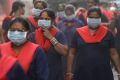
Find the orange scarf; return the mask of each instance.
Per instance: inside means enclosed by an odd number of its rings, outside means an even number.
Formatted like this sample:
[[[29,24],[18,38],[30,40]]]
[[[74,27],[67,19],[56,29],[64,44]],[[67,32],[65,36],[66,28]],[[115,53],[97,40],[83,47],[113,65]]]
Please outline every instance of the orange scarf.
[[[46,53],[47,52],[51,45],[50,40],[46,39],[43,34],[43,32],[41,28],[40,28],[36,30],[35,33],[36,43],[40,45],[43,49]],[[50,33],[51,33],[54,38],[55,36],[57,32],[58,31],[54,28],[53,27],[50,31]]]
[[[17,60],[16,59],[9,56],[2,55],[2,56],[0,60],[0,80],[7,80],[7,74],[9,71],[13,66]]]
[[[98,29],[94,34],[95,35],[91,35],[88,29],[88,26],[84,26],[86,27],[78,28],[76,29],[79,34],[83,39],[86,43],[97,43],[101,42],[103,38],[104,38],[108,31],[108,29],[104,26],[100,26]]]
[[[25,73],[27,73],[28,70],[33,59],[34,54],[36,50],[37,47],[38,49],[38,45],[34,44],[31,42],[29,42],[25,43],[20,52],[21,53],[16,53],[11,46],[12,46],[11,43],[12,42],[7,42],[9,43],[5,43],[1,45],[1,54],[4,54],[12,56],[15,58],[17,58],[19,62]]]
[[[29,16],[28,19],[28,21],[32,24],[34,28],[38,28],[38,24],[36,20],[35,22],[34,16]]]

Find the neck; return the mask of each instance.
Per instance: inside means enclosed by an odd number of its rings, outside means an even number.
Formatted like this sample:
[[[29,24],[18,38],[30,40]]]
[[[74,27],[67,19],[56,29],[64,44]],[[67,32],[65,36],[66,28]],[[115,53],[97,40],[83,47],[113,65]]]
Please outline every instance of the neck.
[[[98,29],[94,29],[88,28],[90,33],[91,33],[92,36]]]
[[[25,43],[18,45],[16,45],[12,43],[12,47],[16,49],[18,48],[18,49],[23,47],[27,42],[27,40]]]
[[[18,54],[19,54],[21,50],[26,43],[26,42],[18,46],[12,43],[12,47],[14,51]]]

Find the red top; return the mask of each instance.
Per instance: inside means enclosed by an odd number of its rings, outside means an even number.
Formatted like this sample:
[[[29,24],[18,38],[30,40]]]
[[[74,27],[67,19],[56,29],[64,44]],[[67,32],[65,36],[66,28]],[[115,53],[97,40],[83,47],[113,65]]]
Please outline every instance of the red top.
[[[102,12],[106,17],[107,15],[108,20],[111,20],[113,18],[114,14],[112,11],[106,10],[102,10]]]
[[[86,43],[97,43],[101,42],[103,38],[104,38],[108,31],[108,28],[104,26],[100,26],[96,32],[92,35],[91,35],[89,31],[88,26],[84,26],[86,27],[78,28],[76,29],[79,34],[83,39]]]
[[[6,16],[4,20],[11,20],[13,17],[14,16]]]
[[[34,26],[32,27],[38,28],[38,24],[36,20],[35,22],[34,16],[30,16],[27,18],[29,22]]]
[[[15,52],[11,46],[11,42],[7,42],[9,43],[5,43],[1,45],[1,53],[3,54],[10,55],[16,58],[17,58],[25,73],[27,73],[28,70],[33,59],[34,54],[36,49],[36,48],[39,46],[30,42],[25,43],[22,48],[20,52],[18,53]]]
[[[16,60],[16,59],[9,56],[2,55],[2,56],[0,60],[0,80],[7,80],[7,74],[13,66],[15,64]]]
[[[36,30],[35,33],[36,43],[40,45],[43,49],[46,53],[47,52],[51,45],[50,41],[46,38],[44,36],[43,32],[41,28],[40,28]],[[55,36],[57,32],[58,31],[54,28],[53,27],[50,31],[50,33],[51,33],[54,38]]]

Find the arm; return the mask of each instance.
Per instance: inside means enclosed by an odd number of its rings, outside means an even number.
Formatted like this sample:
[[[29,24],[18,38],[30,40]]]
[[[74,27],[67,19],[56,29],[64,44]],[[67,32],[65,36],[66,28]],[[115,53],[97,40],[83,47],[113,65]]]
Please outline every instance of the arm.
[[[113,62],[115,66],[118,73],[119,75],[120,73],[120,61],[119,56],[115,48],[110,48],[110,55]]]
[[[59,33],[56,37],[53,37],[48,30],[45,30],[44,35],[44,36],[48,38],[53,45],[56,51],[61,55],[66,56],[68,51],[68,46],[66,45],[67,43],[67,41],[64,35],[60,32]]]
[[[73,65],[76,54],[76,49],[75,48],[71,48],[69,51],[69,53],[67,57],[67,70],[65,76],[65,80],[72,80],[73,79],[73,75],[74,75],[72,71],[73,71]]]
[[[56,45],[54,45],[55,50],[60,54],[64,56],[66,56],[68,51],[68,49],[67,45],[64,45],[58,42]]]
[[[110,33],[109,38],[110,38],[109,43],[109,47],[110,51],[109,49],[111,59],[114,64],[116,69],[119,75],[120,73],[120,60],[119,55],[116,50],[115,47],[115,39],[112,33]],[[119,78],[120,80],[120,75]]]
[[[52,41],[54,42],[51,41],[51,42],[53,45],[56,51],[60,54],[64,56],[66,56],[68,51],[68,48],[66,44],[67,44],[67,42],[64,35],[61,33],[60,33],[55,37],[57,38],[53,38],[57,40],[55,41],[58,43],[54,44],[56,42]]]
[[[76,49],[75,48],[71,48],[69,51],[69,53],[67,57],[67,73],[72,73],[73,64],[76,52]]]
[[[71,43],[71,44],[70,48],[71,47],[69,51],[69,53],[67,57],[67,69],[65,77],[65,80],[72,80],[73,75],[72,70],[73,72],[72,68],[73,70],[73,65],[76,54],[77,50],[76,52],[77,48],[77,36],[78,38],[77,33],[75,33],[74,37],[73,35],[73,39]]]
[[[115,36],[117,32],[117,28],[116,27],[118,23],[116,22],[119,22],[115,19],[117,18],[113,18],[113,19],[109,21],[109,26],[108,27],[112,32]]]

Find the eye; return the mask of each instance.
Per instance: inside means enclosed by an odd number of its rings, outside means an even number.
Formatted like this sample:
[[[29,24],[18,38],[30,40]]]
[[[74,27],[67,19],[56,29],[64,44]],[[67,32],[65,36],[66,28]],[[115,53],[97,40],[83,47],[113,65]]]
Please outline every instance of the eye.
[[[92,18],[97,19],[101,17],[90,17],[88,18]]]
[[[25,32],[27,30],[24,29],[20,29],[22,30],[18,29],[20,30],[13,29],[10,29],[10,31],[14,31]]]
[[[40,20],[52,20],[49,18],[40,18]]]

